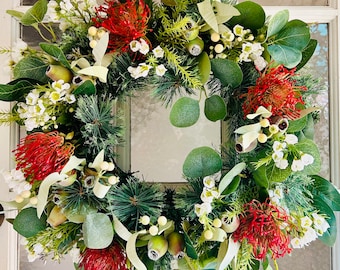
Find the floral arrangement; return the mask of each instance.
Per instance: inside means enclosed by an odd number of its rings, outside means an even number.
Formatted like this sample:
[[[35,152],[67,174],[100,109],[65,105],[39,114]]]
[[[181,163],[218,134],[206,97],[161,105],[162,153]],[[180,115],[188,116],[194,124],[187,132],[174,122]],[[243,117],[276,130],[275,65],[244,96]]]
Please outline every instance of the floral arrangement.
[[[0,100],[14,103],[12,110],[0,113],[1,124],[15,122],[26,128],[27,134],[13,151],[17,168],[3,174],[5,180],[17,195],[14,201],[7,202],[6,210],[20,210],[12,223],[14,229],[25,238],[25,245],[30,260],[50,258],[57,261],[67,254],[73,254],[76,269],[93,270],[116,269],[266,269],[279,268],[276,260],[318,238],[331,247],[335,243],[336,225],[334,211],[340,211],[340,193],[330,182],[318,175],[322,163],[317,146],[313,140],[313,125],[318,119],[319,108],[314,106],[307,97],[318,89],[317,79],[298,73],[312,56],[318,42],[310,37],[309,25],[299,20],[290,20],[286,9],[268,18],[260,5],[249,1],[244,2],[205,0],[106,0],[39,0],[25,13],[13,10],[6,11],[24,25],[34,27],[44,40],[35,49],[20,41],[16,50],[2,49],[3,53],[12,53],[11,69],[14,80],[0,86]],[[220,149],[203,146],[193,149],[183,163],[183,174],[187,184],[182,188],[175,190],[139,179],[130,171],[123,171],[117,164],[116,146],[123,144],[124,124],[118,105],[144,89],[152,89],[152,95],[170,109],[169,121],[177,128],[185,128],[195,124],[203,113],[208,120],[226,122],[225,137]],[[199,103],[204,100],[204,112],[200,112]]]

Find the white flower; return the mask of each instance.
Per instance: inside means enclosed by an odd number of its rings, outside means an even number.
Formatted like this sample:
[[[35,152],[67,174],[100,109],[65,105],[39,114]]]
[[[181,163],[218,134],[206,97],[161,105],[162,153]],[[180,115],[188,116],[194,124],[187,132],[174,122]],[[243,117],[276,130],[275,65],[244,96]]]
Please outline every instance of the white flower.
[[[297,143],[298,143],[298,137],[296,135],[292,134],[286,134],[285,141],[286,142],[289,144],[293,145]]]
[[[39,98],[39,93],[35,92],[37,91],[33,91],[29,93],[26,97],[26,104],[29,105],[36,105]]]
[[[282,151],[282,150],[286,148],[286,144],[287,143],[283,142],[282,143],[278,141],[274,141],[273,145],[272,149],[273,147],[274,152]]]
[[[163,76],[167,70],[163,64],[159,65],[155,68],[155,70],[157,75],[159,76]]]
[[[148,44],[144,39],[140,39],[140,43],[141,47],[140,46],[139,52],[145,55],[148,53],[150,49]]]
[[[13,190],[13,192],[17,193],[18,194],[22,193],[23,191],[30,190],[31,188],[31,184],[28,182],[27,182],[23,172],[20,170],[13,169],[10,171],[3,171],[3,170],[0,172],[2,175],[9,188]]]
[[[244,27],[238,24],[236,25],[235,25],[233,29],[233,33],[237,36],[241,37],[245,34]]]
[[[25,123],[25,127],[27,131],[31,131],[36,128],[39,127],[39,124],[35,118],[28,118],[23,122]]]
[[[75,246],[74,245],[70,251],[69,252],[70,257],[71,255],[72,260],[74,263],[78,263],[80,259],[80,249]]]
[[[306,228],[308,228],[312,226],[313,222],[308,216],[304,216],[306,217],[302,217],[300,220],[301,224],[301,227]]]
[[[64,92],[62,91],[66,90],[70,89],[70,85],[69,83],[65,83],[63,80],[59,80],[52,83],[52,88],[57,91],[60,92]]]
[[[291,246],[296,249],[298,248],[302,248],[304,246],[303,243],[302,243],[300,238],[295,237],[295,239],[294,237],[291,241]]]
[[[205,178],[204,176],[203,183],[206,188],[211,188],[215,187],[215,182],[214,178],[213,178],[210,176],[206,176]]]
[[[74,94],[66,94],[66,97],[65,95],[64,99],[68,104],[72,104],[72,103],[76,102],[76,99]]]
[[[312,155],[305,153],[301,155],[301,159],[302,163],[306,166],[312,164],[314,161],[314,157]]]
[[[305,232],[302,238],[301,237],[301,241],[303,245],[307,245],[311,242],[317,239],[318,237],[317,233],[316,232],[312,227],[308,227]]]
[[[164,50],[159,46],[158,46],[152,50],[153,53],[156,58],[163,58],[164,56]]]
[[[23,57],[23,53],[28,47],[27,43],[20,39],[16,39],[18,40],[15,42],[11,52],[11,57],[13,62],[14,61],[16,63],[20,61]]]
[[[312,214],[314,225],[314,229],[316,229],[318,235],[322,235],[330,226],[329,224],[323,216],[316,214],[318,213],[314,213]]]
[[[283,151],[276,151],[272,154],[272,158],[275,163],[280,161],[282,160],[284,155]]]
[[[304,169],[304,165],[302,161],[303,160],[294,159],[291,166],[292,171],[296,172],[298,171],[302,171]]]
[[[128,66],[128,71],[129,71],[131,76],[135,79],[142,77],[146,77],[147,76],[149,72],[152,67],[151,66],[146,64],[147,63],[141,63],[135,68],[130,66],[129,68]]]
[[[138,40],[134,40],[132,41],[131,41],[129,45],[132,52],[136,52],[140,50],[141,46],[141,44]]]
[[[280,169],[284,169],[283,170],[287,168],[289,164],[288,165],[288,160],[286,159],[281,159],[281,160],[275,163],[276,167]]]
[[[267,61],[261,56],[262,57],[257,57],[253,60],[254,62],[255,67],[256,65],[257,70],[262,71],[267,65]]]
[[[218,198],[219,197],[219,193],[216,188],[212,189],[204,187],[200,197],[203,202],[206,203],[210,203],[212,202],[214,198]]]
[[[212,210],[212,207],[210,203],[207,203],[205,202],[201,204],[195,204],[195,213],[198,217],[202,217],[201,216],[209,214]]]
[[[48,7],[45,17],[46,15],[46,20],[54,22],[57,22],[59,19],[59,17],[57,13],[56,9],[58,6],[57,2],[53,0],[51,0],[48,2],[47,9]]]

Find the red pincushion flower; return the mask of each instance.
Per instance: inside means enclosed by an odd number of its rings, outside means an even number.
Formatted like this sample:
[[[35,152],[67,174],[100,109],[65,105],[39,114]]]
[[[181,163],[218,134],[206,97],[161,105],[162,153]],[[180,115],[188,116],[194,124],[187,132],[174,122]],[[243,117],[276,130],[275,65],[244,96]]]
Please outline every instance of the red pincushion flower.
[[[303,86],[296,86],[295,82],[292,78],[295,74],[295,69],[289,70],[281,65],[264,72],[257,80],[256,85],[248,88],[248,92],[241,96],[246,98],[242,106],[245,116],[256,111],[259,106],[263,106],[271,110],[273,116],[283,116],[291,119],[295,119],[299,117],[299,110],[296,105],[299,103],[304,104],[300,91],[307,89]]]
[[[290,253],[291,249],[289,246],[290,240],[286,231],[281,229],[282,226],[288,226],[288,217],[285,211],[267,202],[261,203],[253,199],[252,201],[244,206],[245,208],[244,215],[240,217],[240,225],[237,230],[233,234],[233,239],[236,241],[241,241],[246,240],[248,244],[252,245],[255,258],[260,259],[264,259],[267,253],[270,252],[273,259],[283,257],[286,253]]]
[[[137,0],[129,0],[122,2],[115,0],[107,1],[105,6],[100,6],[97,10],[97,17],[93,18],[93,21],[96,27],[102,27],[106,29],[110,32],[110,36],[108,48],[113,52],[124,52],[128,49],[130,42],[137,39],[145,36],[147,31],[148,23],[150,16],[150,9],[147,4],[145,4],[143,0],[135,1]]]
[[[35,181],[40,181],[53,172],[60,172],[67,162],[74,151],[74,145],[64,141],[64,137],[60,135],[57,131],[47,133],[37,132],[28,135],[22,139],[16,150],[14,150],[17,164],[16,165],[17,170],[21,169],[26,177],[30,178],[31,184]]]
[[[116,243],[112,243],[110,247],[103,249],[86,249],[82,254],[79,265],[79,268],[85,270],[128,270],[126,263],[127,261],[125,252],[120,245]]]

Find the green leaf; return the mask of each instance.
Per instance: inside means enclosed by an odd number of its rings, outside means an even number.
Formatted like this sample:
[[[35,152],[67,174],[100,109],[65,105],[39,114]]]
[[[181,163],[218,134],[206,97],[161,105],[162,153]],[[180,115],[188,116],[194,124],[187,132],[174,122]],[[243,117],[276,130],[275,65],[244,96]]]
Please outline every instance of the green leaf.
[[[210,0],[204,0],[204,1],[197,4],[198,9],[202,17],[209,26],[216,32],[218,32],[218,24],[214,11],[213,7]]]
[[[231,88],[235,88],[239,86],[242,82],[243,78],[243,73],[239,65],[233,61],[232,61],[228,59],[215,58],[211,60],[212,70],[214,74],[214,76],[218,78],[221,82],[223,86],[230,86]]]
[[[210,75],[211,69],[211,64],[210,59],[207,53],[207,52],[204,51],[198,56],[197,61],[198,59],[198,64],[199,72],[202,84],[205,84],[208,80]]]
[[[170,114],[170,121],[173,126],[178,127],[187,127],[191,126],[197,122],[199,118],[200,112],[199,103],[198,101],[188,97],[183,97],[179,99],[175,102],[175,103],[171,109]]]
[[[22,16],[23,18],[24,13],[19,11],[13,10],[8,10],[5,12],[13,17],[18,18],[16,19],[21,20]]]
[[[267,177],[266,170],[266,166],[263,165],[253,172],[252,174],[254,178],[255,183],[260,187],[268,188],[269,186],[269,181]]]
[[[310,31],[308,25],[304,22],[300,20],[293,20],[288,22],[285,26],[275,37],[274,44],[278,44],[294,48],[300,51],[301,51],[309,44],[310,38]]]
[[[24,99],[25,94],[29,93],[31,90],[35,88],[35,81],[23,80],[24,79],[19,79],[7,84],[0,84],[0,100],[5,101],[19,101]]]
[[[226,105],[223,99],[223,98],[218,95],[213,95],[211,96],[205,100],[204,112],[206,117],[211,121],[215,122],[216,121],[224,119],[224,116],[225,118],[227,112]]]
[[[46,228],[46,216],[43,217],[39,219],[37,215],[37,209],[32,207],[22,209],[16,217],[13,223],[13,228],[21,235],[27,238],[27,237],[31,237],[35,235]]]
[[[269,46],[268,46],[267,50],[271,56],[277,63],[282,64],[288,68],[293,68],[299,64],[302,59],[302,53],[298,49],[279,44],[274,44]]]
[[[48,1],[46,0],[38,0],[33,6],[24,13],[20,20],[23,25],[28,26],[29,26],[36,23],[42,22],[43,19],[47,11],[47,7]]]
[[[240,12],[233,6],[229,4],[217,1],[213,1],[213,6],[217,21],[217,22],[219,25],[224,23],[231,19],[232,17],[241,15],[240,14]]]
[[[313,199],[313,203],[315,207],[319,210],[319,214],[323,214],[327,216],[328,218],[326,219],[330,227],[322,236],[319,236],[319,239],[325,244],[329,246],[333,246],[335,244],[336,238],[337,233],[336,220],[334,213],[327,203],[325,203],[323,199],[320,197],[314,194]]]
[[[308,45],[303,49],[302,54],[302,58],[301,62],[297,65],[296,69],[298,70],[302,68],[310,59],[313,55],[317,46],[317,40],[313,39],[311,39]]]
[[[107,247],[111,244],[114,235],[113,228],[110,218],[106,214],[102,213],[93,213],[86,216],[85,222],[83,224],[83,230],[84,242],[86,247],[96,249],[102,249]]]
[[[222,166],[222,161],[220,155],[216,151],[209,147],[204,146],[200,147],[194,149],[189,153],[184,162],[183,167],[183,171],[184,175],[190,178],[196,178],[208,176],[213,174],[221,170]]]
[[[307,116],[306,116],[296,120],[290,120],[289,123],[288,130],[287,128],[287,133],[293,133],[298,132],[304,129],[307,123]]]
[[[223,193],[221,194],[226,195],[230,194],[237,190],[237,188],[238,188],[241,181],[241,177],[240,176],[236,176],[227,187],[223,192]]]
[[[287,10],[282,10],[278,12],[273,16],[271,18],[268,25],[267,36],[268,37],[269,37],[276,34],[277,33],[285,26],[289,19],[289,11]]]
[[[266,167],[266,172],[269,182],[281,182],[285,180],[291,173],[291,167],[289,166],[285,169],[281,169],[277,167],[276,166],[274,162],[272,162],[267,166]]]
[[[261,5],[251,1],[245,1],[233,6],[240,12],[240,16],[235,16],[227,23],[233,26],[237,24],[243,25],[245,29],[251,29],[253,32],[258,29],[262,28],[265,22],[266,16],[264,10]]]
[[[183,232],[185,244],[186,249],[186,253],[188,256],[189,257],[195,260],[198,259],[198,255],[193,245],[191,240],[186,232],[185,231]]]
[[[29,56],[24,58],[17,63],[14,68],[13,73],[15,79],[23,78],[27,79],[31,79],[39,81],[42,83],[46,83],[49,79],[46,75],[46,70],[48,66],[48,64],[44,63],[40,58],[32,56]]]
[[[223,193],[228,186],[230,185],[234,178],[240,174],[245,168],[246,167],[246,163],[242,162],[237,164],[222,178],[222,179],[219,184],[219,185],[218,189],[219,193]]]
[[[53,57],[65,67],[69,69],[71,69],[71,67],[64,53],[57,45],[49,43],[45,43],[41,42],[43,43],[39,43],[40,48],[48,54]]]
[[[320,176],[315,175],[311,176],[314,179],[313,184],[313,189],[314,189],[313,193],[318,195],[322,200],[326,202],[333,211],[340,211],[340,194],[338,190],[336,189],[332,183]]]
[[[91,95],[96,93],[96,88],[92,81],[90,80],[86,80],[76,88],[73,92],[74,95]]]
[[[305,166],[303,172],[308,175],[318,174],[321,168],[321,158],[319,152],[318,147],[315,143],[315,142],[309,139],[303,139],[295,145],[296,149],[303,152],[311,155],[314,157],[314,161],[312,164]]]

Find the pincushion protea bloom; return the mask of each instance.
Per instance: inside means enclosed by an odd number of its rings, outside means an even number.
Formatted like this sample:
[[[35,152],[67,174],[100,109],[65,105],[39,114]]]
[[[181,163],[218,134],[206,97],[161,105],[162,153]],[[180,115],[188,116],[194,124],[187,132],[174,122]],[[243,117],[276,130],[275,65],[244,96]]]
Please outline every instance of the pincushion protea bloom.
[[[122,2],[115,0],[110,1],[108,0],[105,5],[100,6],[97,10],[97,17],[93,18],[93,21],[96,27],[102,27],[110,32],[110,36],[108,48],[113,52],[125,52],[129,47],[131,41],[136,40],[142,37],[145,37],[147,31],[149,18],[150,18],[150,9],[147,4],[145,4],[143,0],[129,0]]]
[[[47,133],[37,132],[30,134],[23,138],[18,146],[14,151],[17,164],[16,165],[17,170],[21,169],[24,173],[25,177],[30,179],[31,184],[35,181],[40,181],[53,172],[60,172],[67,162],[73,153],[75,148],[73,144],[64,141],[64,136],[60,135],[57,131]]]
[[[289,246],[290,242],[290,239],[287,232],[282,228],[289,225],[289,218],[285,211],[267,202],[262,203],[256,200],[253,200],[244,206],[245,209],[243,214],[240,218],[240,224],[237,230],[233,234],[233,239],[236,241],[241,241],[245,240],[249,244],[253,246],[253,253],[256,259],[264,259],[269,251],[273,259],[283,257],[286,253],[290,253],[291,249]]]
[[[87,249],[82,253],[79,265],[79,269],[90,270],[128,270],[126,263],[126,256],[125,252],[119,244],[113,242],[108,248],[102,249]]]
[[[286,117],[290,119],[297,119],[299,116],[299,108],[297,108],[297,104],[304,104],[301,94],[301,92],[307,89],[303,86],[296,86],[293,78],[295,75],[295,69],[288,70],[283,66],[281,65],[266,71],[258,78],[255,86],[249,87],[247,93],[241,96],[246,98],[242,106],[245,116],[256,111],[258,107],[262,106],[271,110],[272,116],[279,116]]]

